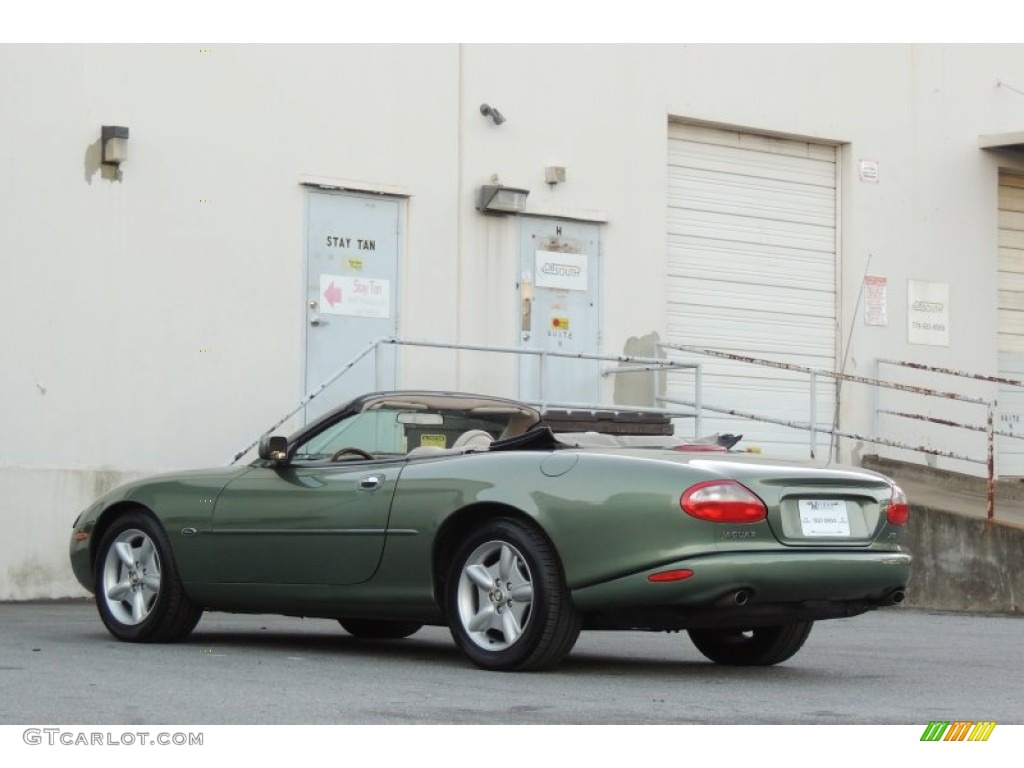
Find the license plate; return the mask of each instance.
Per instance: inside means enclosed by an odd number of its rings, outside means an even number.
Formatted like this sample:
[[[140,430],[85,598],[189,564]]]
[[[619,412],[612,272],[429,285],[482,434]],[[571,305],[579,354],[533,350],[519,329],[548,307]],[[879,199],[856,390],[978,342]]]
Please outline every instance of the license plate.
[[[845,501],[834,499],[811,500],[803,499],[799,501],[801,529],[804,536],[839,537],[850,537],[849,519]]]

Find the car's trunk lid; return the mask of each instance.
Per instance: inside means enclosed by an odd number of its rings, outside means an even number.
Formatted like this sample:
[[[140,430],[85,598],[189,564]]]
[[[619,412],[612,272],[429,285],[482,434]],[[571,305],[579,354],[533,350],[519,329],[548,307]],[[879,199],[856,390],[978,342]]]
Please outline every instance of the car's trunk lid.
[[[788,546],[866,547],[874,541],[886,523],[886,509],[892,493],[892,484],[884,475],[854,467],[806,462],[775,460],[752,454],[719,454],[657,449],[596,449],[603,453],[638,456],[689,465],[719,477],[739,481],[760,497],[768,507],[768,523],[779,542]]]

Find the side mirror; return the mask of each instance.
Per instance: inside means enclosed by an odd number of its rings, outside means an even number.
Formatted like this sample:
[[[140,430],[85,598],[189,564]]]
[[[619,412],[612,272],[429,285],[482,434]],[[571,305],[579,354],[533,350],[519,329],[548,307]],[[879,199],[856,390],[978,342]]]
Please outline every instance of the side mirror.
[[[258,446],[258,455],[260,459],[275,461],[284,461],[287,457],[287,438],[283,436],[272,436],[268,434],[263,434],[260,439]]]

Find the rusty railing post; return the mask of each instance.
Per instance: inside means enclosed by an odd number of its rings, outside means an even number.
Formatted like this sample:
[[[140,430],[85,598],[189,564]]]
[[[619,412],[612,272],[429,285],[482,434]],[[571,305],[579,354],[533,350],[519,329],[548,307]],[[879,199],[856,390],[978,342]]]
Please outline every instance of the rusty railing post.
[[[987,428],[986,432],[987,444],[987,495],[986,504],[987,520],[994,520],[994,514],[995,468],[994,447],[995,438],[994,431],[996,401],[992,400],[987,406]]]

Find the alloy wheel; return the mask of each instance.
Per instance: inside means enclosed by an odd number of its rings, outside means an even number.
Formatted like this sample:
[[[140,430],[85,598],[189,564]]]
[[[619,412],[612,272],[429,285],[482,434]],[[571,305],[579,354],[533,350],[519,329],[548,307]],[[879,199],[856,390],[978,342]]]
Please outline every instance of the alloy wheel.
[[[161,580],[160,560],[154,542],[145,532],[132,528],[120,533],[107,551],[102,577],[102,596],[111,615],[122,624],[132,626],[140,624],[149,616],[160,592]]]
[[[457,593],[458,620],[473,643],[482,649],[490,651],[502,651],[514,645],[524,632],[530,621],[534,595],[532,574],[526,560],[517,548],[504,541],[489,541],[478,546],[464,562],[460,575]]]

